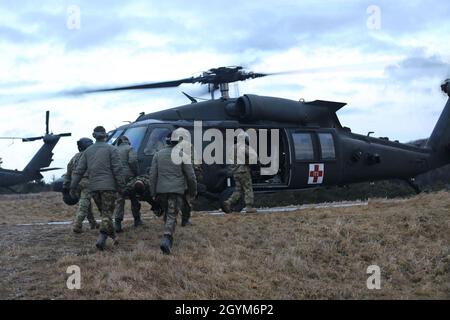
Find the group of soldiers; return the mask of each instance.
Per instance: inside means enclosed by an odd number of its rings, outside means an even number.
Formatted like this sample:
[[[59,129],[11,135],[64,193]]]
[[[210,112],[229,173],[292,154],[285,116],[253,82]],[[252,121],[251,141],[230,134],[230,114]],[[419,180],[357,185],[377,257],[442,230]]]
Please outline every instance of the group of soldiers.
[[[106,143],[108,136],[104,127],[99,126],[94,129],[93,135],[95,142],[88,138],[82,138],[77,143],[79,152],[72,158],[68,164],[63,186],[63,193],[65,197],[78,200],[78,209],[75,216],[73,232],[81,234],[83,221],[87,218],[92,229],[99,229],[100,233],[95,246],[100,250],[104,250],[108,237],[112,239],[114,244],[118,243],[116,234],[122,232],[122,223],[124,216],[125,198],[130,199],[135,228],[143,224],[140,212],[141,206],[139,200],[148,201],[152,206],[152,211],[158,216],[164,215],[164,234],[160,244],[160,248],[164,254],[170,254],[178,215],[182,215],[182,226],[190,225],[189,221],[192,203],[197,194],[197,182],[196,171],[192,164],[183,162],[179,164],[174,163],[171,159],[173,148],[180,142],[172,139],[172,131],[166,138],[166,148],[161,149],[154,155],[151,166],[147,174],[138,175],[138,166],[137,153],[132,147],[128,138],[124,135],[118,138],[116,146]],[[239,200],[242,191],[245,195],[246,212],[256,212],[253,208],[253,193],[250,172],[248,165],[232,165],[232,171],[236,185],[234,193],[224,204],[224,210],[229,212],[233,204]],[[97,223],[92,213],[91,199],[93,199],[101,215],[101,224]],[[235,148],[235,154],[240,151]]]

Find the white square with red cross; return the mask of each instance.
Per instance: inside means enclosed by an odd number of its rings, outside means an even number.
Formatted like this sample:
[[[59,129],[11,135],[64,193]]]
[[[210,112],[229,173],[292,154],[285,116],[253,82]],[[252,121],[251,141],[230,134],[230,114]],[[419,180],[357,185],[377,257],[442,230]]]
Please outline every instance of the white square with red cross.
[[[322,163],[318,163],[320,164],[309,164],[309,171],[308,180],[308,184],[320,184],[323,182],[324,174],[324,164]]]

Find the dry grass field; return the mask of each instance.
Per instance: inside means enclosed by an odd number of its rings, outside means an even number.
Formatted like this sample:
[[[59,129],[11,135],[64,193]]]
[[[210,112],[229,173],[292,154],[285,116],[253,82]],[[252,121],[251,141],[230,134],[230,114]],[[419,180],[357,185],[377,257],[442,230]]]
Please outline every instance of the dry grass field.
[[[287,213],[234,214],[218,216],[194,213],[192,226],[182,228],[178,225],[172,256],[162,255],[158,246],[164,224],[150,212],[148,206],[144,207],[145,226],[135,229],[128,220],[125,224],[125,232],[120,235],[120,245],[114,246],[109,242],[106,252],[97,252],[94,246],[98,231],[86,230],[82,235],[72,234],[70,225],[19,225],[23,224],[70,220],[75,210],[63,204],[58,194],[48,193],[29,195],[0,195],[0,299],[7,299],[392,299],[450,299],[450,192],[438,192],[405,199],[384,200],[378,199],[370,200],[367,206],[336,208],[306,209]],[[81,267],[81,290],[70,290],[66,288],[67,268],[70,264]],[[376,264],[381,268],[381,290],[367,290],[367,266]]]

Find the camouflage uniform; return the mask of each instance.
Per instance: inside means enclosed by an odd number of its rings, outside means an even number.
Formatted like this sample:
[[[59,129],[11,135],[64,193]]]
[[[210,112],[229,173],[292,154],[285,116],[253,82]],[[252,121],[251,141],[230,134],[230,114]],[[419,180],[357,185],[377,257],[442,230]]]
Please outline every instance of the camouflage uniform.
[[[251,172],[250,168],[248,164],[239,164],[233,158],[233,164],[230,166],[235,184],[234,192],[232,194],[229,199],[224,202],[224,207],[230,208],[240,200],[242,192],[244,193],[245,206],[252,211],[254,211],[253,206],[254,200],[254,196],[252,184]],[[245,145],[238,148],[237,143],[234,147],[234,155],[238,157],[238,154],[245,155],[245,159],[249,159],[250,155],[257,156],[254,150],[250,146],[245,147]]]
[[[151,201],[150,186],[151,183],[148,175],[140,175],[136,177],[135,177],[128,181],[125,188],[125,193],[128,194],[133,194],[137,197],[138,195],[134,188],[135,183],[139,180],[143,182],[145,187],[145,189],[143,193],[139,195],[140,200],[147,201],[147,202]]]
[[[98,141],[84,151],[73,174],[73,178],[71,184],[71,190],[74,190],[87,171],[89,175],[89,189],[94,200],[101,214],[102,220],[100,226],[100,233],[115,239],[115,233],[112,220],[117,196],[117,191],[122,191],[125,186],[120,157],[117,149],[103,141]]]
[[[74,224],[74,231],[79,233],[82,229],[82,224],[86,217],[90,223],[91,229],[98,227],[98,225],[95,219],[92,211],[91,196],[90,192],[88,188],[88,179],[86,173],[81,180],[78,186],[75,191],[76,196],[79,200],[78,204],[78,208],[75,215]],[[64,179],[63,188],[69,189],[72,178],[72,174],[78,163],[78,162],[82,155],[82,152],[79,152],[70,160],[67,166],[67,171]]]
[[[149,176],[151,183],[150,187],[152,196],[156,196],[164,211],[164,221],[165,219],[164,236],[160,244],[161,249],[164,253],[168,254],[172,245],[174,233],[177,221],[177,216],[181,211],[183,204],[183,197],[186,191],[186,186],[188,192],[191,197],[195,197],[197,190],[197,184],[195,175],[192,164],[182,163],[177,165],[173,162],[171,157],[173,146],[169,146],[157,152],[153,158]]]
[[[249,167],[245,165],[240,165],[235,167],[232,167],[233,177],[235,184],[234,191],[230,197],[227,201],[231,207],[240,200],[242,192],[244,193],[245,206],[252,207],[254,202],[254,196],[253,192],[251,176]]]
[[[139,200],[138,202],[140,207],[139,201],[145,201],[150,204],[155,215],[160,216],[162,215],[162,211],[159,203],[154,201],[151,195],[150,187],[151,183],[149,175],[144,174],[131,179],[126,185],[124,193],[129,195],[130,197],[134,197]],[[135,190],[135,184],[138,180],[143,182],[144,186],[144,191],[140,193]],[[132,209],[133,212],[133,206]]]
[[[129,143],[124,141],[118,147],[119,152],[122,162],[124,179],[127,184],[133,180],[137,173],[137,155],[136,153]],[[117,223],[123,221],[124,215],[125,200],[127,195],[130,200],[131,204],[131,209],[133,217],[136,222],[141,220],[140,216],[140,212],[141,206],[134,192],[123,193],[125,194],[119,194],[119,195],[116,201],[114,216]]]
[[[189,194],[188,190],[186,190],[184,194],[182,208],[181,206],[182,226],[184,226],[190,224],[191,213],[192,209],[192,201],[194,200]],[[194,164],[194,153],[195,151],[192,145],[191,158],[191,159],[193,166],[194,172],[196,177],[197,183],[198,184],[203,182],[203,172],[202,165],[200,164]]]
[[[114,238],[115,236],[115,232],[112,220],[114,212],[116,199],[117,197],[117,192],[113,191],[108,191],[105,190],[101,191],[92,191],[92,197],[97,207],[101,213],[101,218],[102,218],[100,226],[100,232],[105,234]]]
[[[164,220],[165,224],[164,231],[164,235],[168,235],[173,236],[176,227],[178,214],[180,214],[183,206],[183,195],[178,194],[174,193],[167,193],[158,195],[157,199],[159,203],[161,203],[164,214]]]

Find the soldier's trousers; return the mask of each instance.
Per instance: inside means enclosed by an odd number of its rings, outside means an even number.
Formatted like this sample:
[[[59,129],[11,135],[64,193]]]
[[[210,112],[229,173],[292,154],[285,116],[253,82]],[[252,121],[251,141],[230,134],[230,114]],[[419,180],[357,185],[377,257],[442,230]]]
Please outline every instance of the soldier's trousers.
[[[233,177],[235,182],[235,188],[233,193],[227,201],[231,206],[238,202],[240,200],[242,192],[244,193],[245,206],[253,206],[254,201],[254,197],[252,184],[251,175],[249,171],[244,171],[242,172],[237,172],[233,173]]]
[[[160,203],[163,208],[164,212],[164,220],[165,222],[164,235],[172,235],[174,234],[177,221],[177,216],[181,213],[181,209],[183,205],[183,195],[179,194],[169,193],[164,194],[159,194],[158,196]]]
[[[92,210],[91,198],[91,194],[88,189],[81,188],[83,189],[80,190],[78,208],[75,217],[75,226],[81,228],[82,226],[83,221],[87,218],[91,226],[96,224],[95,218],[94,218]]]
[[[110,236],[114,236],[115,232],[112,220],[114,212],[116,199],[117,199],[117,193],[114,191],[91,191],[92,197],[100,212],[101,217],[100,232]]]
[[[190,196],[187,194],[186,193],[183,197],[183,204],[181,209],[182,217],[183,220],[187,221],[190,219],[191,215],[191,211],[192,209],[190,203]]]
[[[119,195],[116,201],[115,206],[114,219],[122,221],[124,217],[125,198],[123,195]],[[132,214],[135,220],[140,218],[140,211],[141,205],[140,203],[133,194],[130,194],[129,196],[131,203],[131,208]]]

